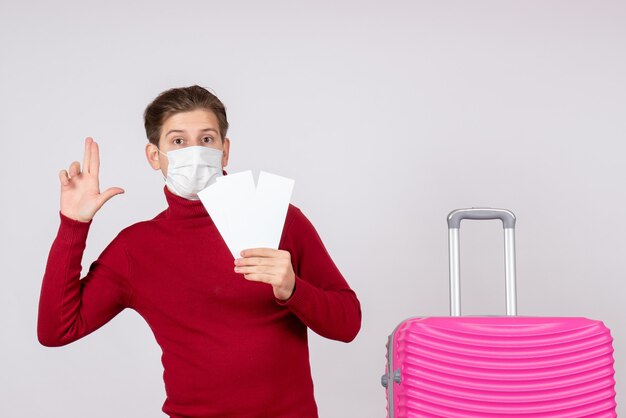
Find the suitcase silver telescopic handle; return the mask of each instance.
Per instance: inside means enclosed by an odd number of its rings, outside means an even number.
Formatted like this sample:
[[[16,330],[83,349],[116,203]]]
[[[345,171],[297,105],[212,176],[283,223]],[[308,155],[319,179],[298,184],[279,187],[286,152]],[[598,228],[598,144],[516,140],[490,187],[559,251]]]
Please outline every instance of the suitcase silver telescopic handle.
[[[517,316],[515,261],[515,215],[510,211],[505,209],[483,208],[454,209],[448,216],[449,242],[450,288],[450,316],[461,316],[460,287],[460,255],[459,232],[461,220],[466,219],[485,220],[500,219],[503,224],[505,244],[505,278],[506,308],[507,316]]]

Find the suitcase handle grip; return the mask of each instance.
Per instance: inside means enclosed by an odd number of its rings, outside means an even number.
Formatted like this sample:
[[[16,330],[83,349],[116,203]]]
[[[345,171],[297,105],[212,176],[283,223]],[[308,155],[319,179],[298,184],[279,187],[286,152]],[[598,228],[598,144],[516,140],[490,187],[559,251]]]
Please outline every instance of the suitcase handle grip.
[[[499,219],[503,222],[505,245],[505,278],[506,308],[507,316],[513,316],[517,314],[515,263],[515,241],[514,237],[516,216],[510,211],[505,209],[483,208],[454,209],[448,216],[449,245],[450,287],[450,316],[461,316],[460,281],[460,255],[459,232],[461,220],[466,219],[484,220]]]
[[[467,209],[458,209],[451,212],[448,216],[448,228],[460,228],[460,223],[462,219],[485,220],[501,219],[504,228],[514,228],[516,219],[514,214],[510,211],[505,209],[481,208],[471,208]]]

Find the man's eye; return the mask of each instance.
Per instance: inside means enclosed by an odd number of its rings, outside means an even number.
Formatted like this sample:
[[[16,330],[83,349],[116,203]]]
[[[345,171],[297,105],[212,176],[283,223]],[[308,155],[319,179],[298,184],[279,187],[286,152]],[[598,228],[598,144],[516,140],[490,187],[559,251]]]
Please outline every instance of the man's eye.
[[[213,140],[213,138],[209,137],[203,137],[202,140],[204,143],[211,143]]]
[[[176,138],[172,141],[177,145],[179,145],[183,144],[183,139],[181,138]]]

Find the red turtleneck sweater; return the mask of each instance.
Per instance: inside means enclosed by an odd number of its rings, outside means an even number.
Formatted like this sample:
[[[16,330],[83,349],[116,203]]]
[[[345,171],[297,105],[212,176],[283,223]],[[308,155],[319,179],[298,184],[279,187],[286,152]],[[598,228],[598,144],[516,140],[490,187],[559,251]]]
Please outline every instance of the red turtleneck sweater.
[[[287,417],[300,418],[317,417],[308,354],[307,327],[324,337],[347,342],[352,340],[359,331],[361,316],[358,300],[331,259],[313,226],[297,207],[290,205],[279,248],[290,252],[296,279],[295,292],[286,303],[275,299],[270,285],[245,280],[242,275],[234,272],[233,258],[201,202],[184,199],[173,194],[165,187],[168,208],[151,220],[137,223],[121,231],[90,267],[88,274],[81,279],[81,261],[90,224],[73,220],[62,215],[58,233],[50,251],[41,291],[38,322],[38,339],[45,346],[61,346],[72,342],[98,329],[125,308],[134,309],[146,320],[163,352],[164,381],[167,396],[162,410],[172,417]]]

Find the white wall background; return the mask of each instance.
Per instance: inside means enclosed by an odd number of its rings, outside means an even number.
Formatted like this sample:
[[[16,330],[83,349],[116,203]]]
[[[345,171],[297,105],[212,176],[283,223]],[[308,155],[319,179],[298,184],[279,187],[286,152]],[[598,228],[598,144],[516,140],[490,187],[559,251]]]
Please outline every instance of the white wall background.
[[[146,105],[163,89],[197,83],[213,89],[228,106],[232,141],[231,172],[263,169],[296,179],[293,202],[309,216],[363,305],[363,328],[356,341],[348,345],[311,336],[311,359],[321,417],[385,417],[385,394],[379,383],[385,362],[385,340],[397,323],[408,316],[448,314],[446,213],[455,208],[482,205],[511,208],[518,216],[518,288],[521,315],[587,316],[605,321],[615,336],[618,401],[623,412],[626,401],[626,325],[624,257],[626,89],[626,4],[622,1],[324,1],[316,2],[190,1],[26,2],[0,1],[0,177],[3,185],[0,234],[0,417],[161,417],[164,397],[160,351],[144,321],[133,311],[125,311],[97,332],[69,346],[53,349],[41,347],[36,340],[36,319],[40,285],[47,254],[58,227],[58,170],[81,158],[84,136],[93,136],[101,145],[102,187],[122,186],[127,193],[110,201],[94,219],[83,264],[86,268],[121,228],[153,216],[165,207],[161,177],[145,163],[142,113]],[[503,313],[501,229],[496,222],[467,223],[462,228],[464,312],[471,314]]]

